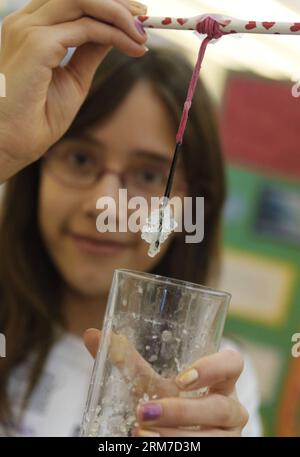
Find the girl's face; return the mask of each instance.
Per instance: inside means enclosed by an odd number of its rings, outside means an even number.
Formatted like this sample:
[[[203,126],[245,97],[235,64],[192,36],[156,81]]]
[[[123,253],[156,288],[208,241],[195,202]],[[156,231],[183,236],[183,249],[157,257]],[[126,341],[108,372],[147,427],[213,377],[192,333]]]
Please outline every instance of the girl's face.
[[[155,93],[150,84],[146,82],[138,82],[124,101],[107,121],[86,131],[74,141],[61,143],[53,153],[52,168],[46,162],[42,168],[39,201],[39,224],[43,238],[51,258],[68,286],[85,295],[94,296],[107,293],[110,286],[114,269],[123,268],[149,272],[162,258],[176,233],[172,234],[162,246],[159,254],[153,259],[147,255],[149,245],[141,239],[141,232],[118,232],[119,217],[118,205],[119,189],[123,187],[119,172],[128,177],[126,183],[132,182],[131,186],[133,193],[140,189],[149,191],[160,186],[164,189],[173,153],[175,132],[168,113],[163,103]],[[116,218],[117,232],[100,233],[96,227],[96,220],[102,210],[96,208],[96,203],[99,197],[112,196],[116,203],[116,211],[110,206],[107,213]],[[90,176],[100,162],[106,171],[93,184],[86,187],[79,185],[86,176]],[[184,183],[184,175],[179,161],[179,168],[176,172],[176,183]],[[77,178],[70,186],[69,170],[63,175],[66,169],[65,161]],[[163,196],[163,192],[152,196]],[[176,195],[183,196],[180,190]],[[60,156],[64,159],[54,159]]]

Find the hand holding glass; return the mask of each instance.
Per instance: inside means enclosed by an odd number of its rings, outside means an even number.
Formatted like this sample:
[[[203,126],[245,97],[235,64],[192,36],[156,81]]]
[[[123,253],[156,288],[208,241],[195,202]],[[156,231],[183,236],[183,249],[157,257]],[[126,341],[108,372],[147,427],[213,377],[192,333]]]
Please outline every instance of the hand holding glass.
[[[136,421],[136,407],[141,402],[161,398],[179,396],[200,396],[204,391],[180,392],[175,382],[176,376],[199,358],[217,351],[220,344],[231,294],[218,291],[187,282],[150,274],[124,270],[115,270],[104,321],[100,344],[93,372],[80,436],[117,437],[129,436]]]

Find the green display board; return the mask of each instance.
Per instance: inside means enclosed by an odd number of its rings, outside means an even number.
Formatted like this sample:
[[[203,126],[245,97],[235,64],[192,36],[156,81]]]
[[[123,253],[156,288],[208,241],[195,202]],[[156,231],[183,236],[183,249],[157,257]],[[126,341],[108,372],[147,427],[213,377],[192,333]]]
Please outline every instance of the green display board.
[[[226,327],[226,333],[235,335],[245,343],[256,366],[262,393],[262,414],[265,436],[300,436],[300,359],[292,356],[292,336],[300,330],[300,184],[234,167],[228,167],[229,195],[225,213],[224,232],[225,253],[224,258],[224,277],[221,284],[233,294],[232,305]]]

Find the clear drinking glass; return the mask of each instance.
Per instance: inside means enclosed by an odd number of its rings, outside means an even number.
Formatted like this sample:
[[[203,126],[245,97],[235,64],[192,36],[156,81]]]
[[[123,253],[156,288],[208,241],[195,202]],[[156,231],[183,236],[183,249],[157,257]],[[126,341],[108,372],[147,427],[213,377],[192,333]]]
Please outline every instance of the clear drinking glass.
[[[175,383],[175,378],[179,372],[188,367],[199,358],[218,351],[222,335],[228,307],[231,297],[229,293],[219,291],[188,282],[145,273],[121,269],[115,270],[109,296],[99,348],[95,362],[81,429],[81,436],[112,437],[129,437],[136,420],[135,411],[139,402],[173,396],[200,396],[204,389],[187,393],[180,393]]]

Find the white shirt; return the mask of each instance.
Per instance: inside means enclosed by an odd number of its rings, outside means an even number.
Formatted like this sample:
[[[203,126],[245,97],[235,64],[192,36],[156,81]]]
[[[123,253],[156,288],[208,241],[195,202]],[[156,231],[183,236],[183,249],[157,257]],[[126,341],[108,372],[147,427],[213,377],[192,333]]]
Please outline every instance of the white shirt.
[[[78,436],[88,391],[93,365],[93,359],[84,346],[82,339],[73,335],[67,334],[56,343],[50,353],[42,375],[32,395],[22,421],[21,430],[13,431],[8,435],[19,436],[45,436],[49,437],[60,436],[64,437],[73,436]],[[244,371],[237,383],[237,390],[239,399],[249,412],[250,419],[243,432],[243,436],[261,436],[261,424],[258,411],[259,401],[256,379],[252,365],[248,357],[243,354],[245,362]],[[17,407],[19,399],[25,389],[29,364],[27,363],[16,369],[12,376],[9,388],[10,394],[13,399],[13,406]],[[237,346],[229,340],[223,340],[221,350],[228,348],[238,350]],[[0,436],[7,435],[0,426]]]

